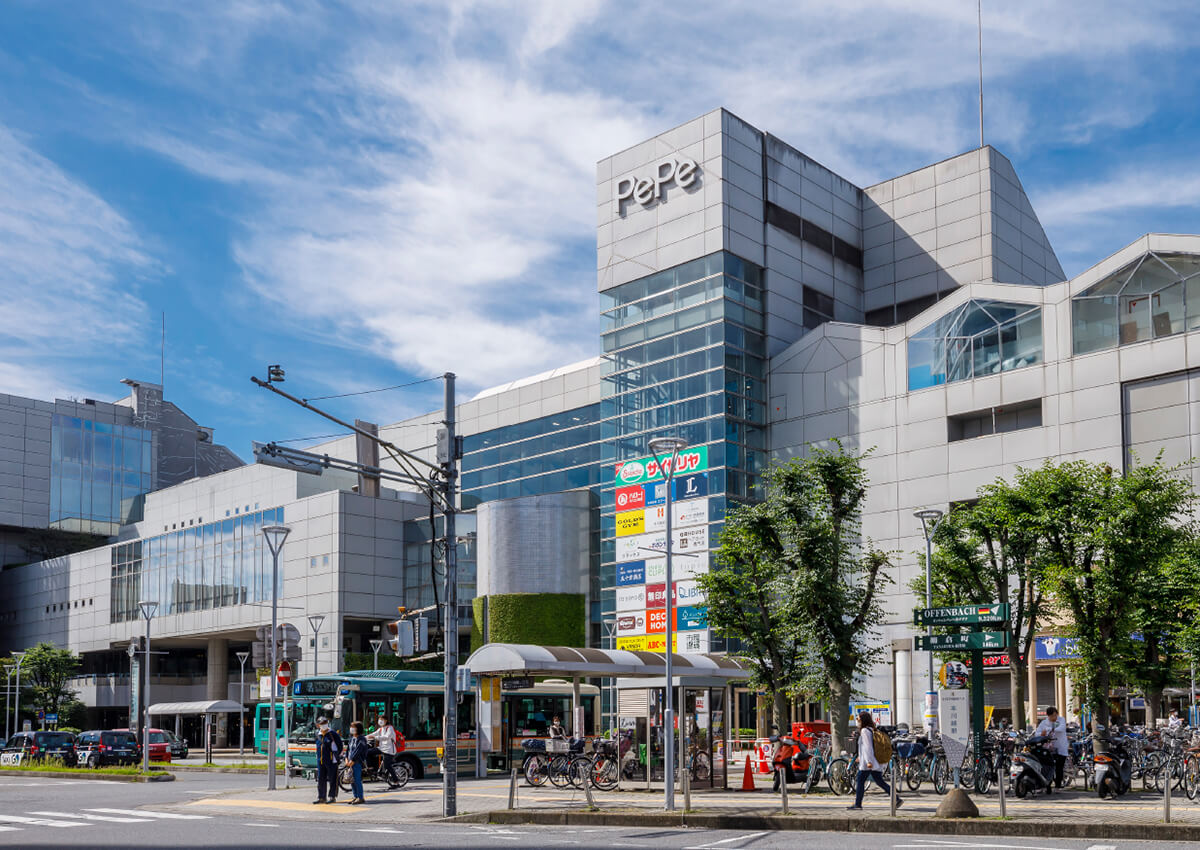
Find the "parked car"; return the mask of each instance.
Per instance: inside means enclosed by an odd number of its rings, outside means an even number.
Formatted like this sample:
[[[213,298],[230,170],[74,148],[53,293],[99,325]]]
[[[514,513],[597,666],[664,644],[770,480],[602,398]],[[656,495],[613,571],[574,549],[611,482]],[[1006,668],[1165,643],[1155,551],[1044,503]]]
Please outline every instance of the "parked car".
[[[77,765],[92,768],[114,765],[121,766],[138,764],[140,757],[140,752],[135,736],[127,730],[95,730],[79,733],[75,744]]]
[[[172,755],[169,741],[166,731],[152,727],[149,731],[150,741],[150,762],[160,761],[170,762]],[[143,743],[144,737],[143,733],[138,733],[137,740],[140,756],[140,748]],[[129,732],[128,728],[113,731]]]
[[[65,765],[74,765],[76,761],[74,746],[76,737],[70,732],[46,731],[16,732],[5,744],[0,754],[0,765],[19,765],[34,761],[59,761]]]
[[[187,742],[181,737],[170,731],[165,732],[170,745],[170,750],[172,759],[186,759],[189,754],[189,750]]]

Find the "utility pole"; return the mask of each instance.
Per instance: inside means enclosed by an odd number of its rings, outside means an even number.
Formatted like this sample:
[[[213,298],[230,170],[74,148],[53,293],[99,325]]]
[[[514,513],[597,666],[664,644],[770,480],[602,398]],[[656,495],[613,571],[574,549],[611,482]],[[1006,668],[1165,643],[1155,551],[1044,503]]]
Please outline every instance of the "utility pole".
[[[458,640],[456,529],[456,512],[457,442],[455,431],[455,373],[446,372],[445,376],[445,452],[439,439],[439,459],[444,471],[444,492],[445,574],[444,663],[445,685],[444,697],[445,713],[443,753],[443,817],[456,816],[457,756],[457,680]]]

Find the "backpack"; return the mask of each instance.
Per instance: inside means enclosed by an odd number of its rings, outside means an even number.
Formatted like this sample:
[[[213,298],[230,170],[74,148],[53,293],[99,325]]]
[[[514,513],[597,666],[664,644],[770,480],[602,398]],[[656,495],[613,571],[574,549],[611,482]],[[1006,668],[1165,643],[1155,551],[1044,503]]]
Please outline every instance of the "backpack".
[[[892,759],[892,745],[890,737],[887,734],[876,728],[872,732],[872,743],[876,759],[881,766],[886,764]]]

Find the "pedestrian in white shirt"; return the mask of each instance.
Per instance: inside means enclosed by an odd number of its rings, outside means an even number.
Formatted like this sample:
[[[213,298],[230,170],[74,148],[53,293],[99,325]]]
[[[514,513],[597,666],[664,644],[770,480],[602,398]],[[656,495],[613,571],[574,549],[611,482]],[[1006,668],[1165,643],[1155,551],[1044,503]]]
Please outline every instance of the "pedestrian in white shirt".
[[[875,725],[872,715],[868,712],[861,712],[858,717],[859,726],[857,731],[858,748],[855,803],[847,808],[851,810],[861,810],[867,779],[872,780],[882,788],[884,792],[890,795],[891,789],[885,780],[882,772],[886,765],[880,762],[877,758],[874,745]],[[898,795],[896,801],[897,808],[903,803]]]
[[[1182,727],[1183,723],[1182,719],[1180,718],[1178,709],[1173,708],[1170,712],[1167,725],[1170,731],[1174,731]]]
[[[1065,720],[1058,713],[1055,707],[1051,706],[1047,708],[1045,717],[1035,730],[1035,737],[1044,735],[1050,737],[1053,743],[1056,756],[1055,760],[1056,786],[1060,790],[1063,786],[1063,772],[1069,749]]]
[[[391,725],[385,714],[380,714],[378,720],[378,726],[373,734],[382,757],[382,766],[385,774],[393,774],[393,767],[397,749],[397,740],[395,728]]]

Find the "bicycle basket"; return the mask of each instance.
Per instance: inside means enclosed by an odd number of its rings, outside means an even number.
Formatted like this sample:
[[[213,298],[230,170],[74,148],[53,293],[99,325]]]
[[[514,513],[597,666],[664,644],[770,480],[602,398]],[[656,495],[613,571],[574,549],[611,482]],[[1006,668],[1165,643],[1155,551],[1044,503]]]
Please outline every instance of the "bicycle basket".
[[[545,741],[545,751],[549,753],[567,753],[569,750],[569,745],[567,741],[550,739],[550,740]]]
[[[521,742],[522,748],[527,751],[545,752],[547,748],[545,740],[533,738],[534,739],[526,739]]]

